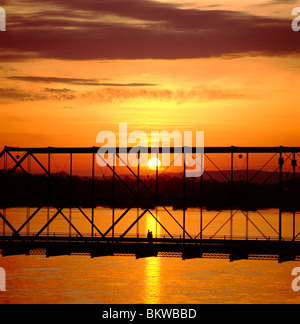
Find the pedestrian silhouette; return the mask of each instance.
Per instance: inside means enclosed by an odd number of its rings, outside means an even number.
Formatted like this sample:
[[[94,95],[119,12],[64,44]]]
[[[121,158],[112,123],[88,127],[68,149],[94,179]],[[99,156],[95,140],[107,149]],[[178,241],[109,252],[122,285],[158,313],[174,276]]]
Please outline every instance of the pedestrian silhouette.
[[[150,231],[148,230],[147,238],[151,244],[153,238],[153,234],[152,231]]]

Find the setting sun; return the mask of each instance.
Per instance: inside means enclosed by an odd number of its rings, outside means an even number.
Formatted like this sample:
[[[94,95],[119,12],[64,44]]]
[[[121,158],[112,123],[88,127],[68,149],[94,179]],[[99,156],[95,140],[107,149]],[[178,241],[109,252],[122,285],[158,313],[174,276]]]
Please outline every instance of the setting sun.
[[[151,158],[148,162],[148,165],[150,169],[155,170],[157,167],[157,165],[159,169],[161,166],[161,161],[159,159],[155,158]]]

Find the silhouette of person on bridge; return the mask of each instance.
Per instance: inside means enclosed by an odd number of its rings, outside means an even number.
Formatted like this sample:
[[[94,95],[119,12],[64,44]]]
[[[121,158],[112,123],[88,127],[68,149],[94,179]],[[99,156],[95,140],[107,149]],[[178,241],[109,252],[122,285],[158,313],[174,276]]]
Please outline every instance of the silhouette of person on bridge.
[[[153,235],[152,231],[150,231],[148,230],[147,238],[149,241],[149,243],[152,243]]]

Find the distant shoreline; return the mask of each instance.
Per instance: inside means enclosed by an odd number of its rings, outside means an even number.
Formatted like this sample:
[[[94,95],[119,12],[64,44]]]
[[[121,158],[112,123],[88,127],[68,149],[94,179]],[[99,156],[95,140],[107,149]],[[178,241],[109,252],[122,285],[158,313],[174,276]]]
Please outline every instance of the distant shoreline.
[[[6,177],[8,171],[0,171],[0,179],[2,185],[0,189],[0,208],[19,207],[60,206],[65,208],[70,207],[98,207],[102,206],[119,208],[138,207],[144,209],[153,209],[157,206],[172,206],[174,210],[181,210],[194,207],[203,208],[210,210],[225,210],[238,209],[252,211],[259,209],[280,208],[284,211],[300,211],[300,199],[299,194],[300,180],[299,176],[295,179],[288,173],[283,173],[281,191],[278,180],[278,174],[269,172],[263,171],[251,182],[246,182],[241,172],[234,172],[232,182],[225,179],[227,171],[206,174],[202,178],[187,178],[184,185],[182,175],[166,174],[160,175],[158,181],[158,191],[156,195],[156,176],[140,177],[138,192],[137,185],[138,180],[134,177],[124,176],[115,179],[115,188],[111,177],[95,178],[94,184],[90,177],[70,176],[63,172],[51,174],[51,178],[41,174],[28,175],[24,173],[16,172]],[[248,173],[248,180],[258,172],[254,170]]]

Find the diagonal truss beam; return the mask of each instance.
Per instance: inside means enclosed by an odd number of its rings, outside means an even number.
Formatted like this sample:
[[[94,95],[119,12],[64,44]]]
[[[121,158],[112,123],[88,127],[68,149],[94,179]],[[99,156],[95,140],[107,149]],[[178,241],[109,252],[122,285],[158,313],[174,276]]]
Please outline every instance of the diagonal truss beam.
[[[276,152],[260,169],[260,170],[257,171],[252,177],[249,181],[250,184],[256,177],[261,171],[262,173],[262,171],[274,158],[277,154]]]
[[[17,231],[7,219],[0,211],[0,217],[5,223],[12,231],[14,234],[15,235],[19,234],[17,232]]]
[[[44,204],[43,204],[39,206],[30,216],[19,228],[16,233],[17,234],[19,234],[22,230],[33,218],[44,206]]]
[[[11,169],[9,171],[6,178],[7,180],[7,177],[13,173],[14,173],[15,170],[19,167],[23,170],[24,170],[21,164],[24,162],[29,155],[29,154],[27,151],[18,162],[13,155],[8,151],[9,152],[6,152],[12,159],[15,163],[14,167]]]
[[[137,200],[134,200],[134,201],[122,214],[117,220],[116,219],[109,229],[103,234],[103,237],[107,237],[106,236],[125,216],[134,206],[135,205]]]
[[[73,222],[70,222],[68,218],[64,215],[62,211],[65,208],[57,208],[57,211],[49,220],[40,230],[35,236],[36,237],[40,236],[40,235],[52,222],[60,213],[63,217],[76,232],[80,237],[84,237],[82,235],[72,223]]]
[[[228,182],[231,182],[231,180],[226,176],[222,170],[220,170],[220,168],[208,157],[207,153],[204,153],[204,155],[213,165],[224,177]]]

